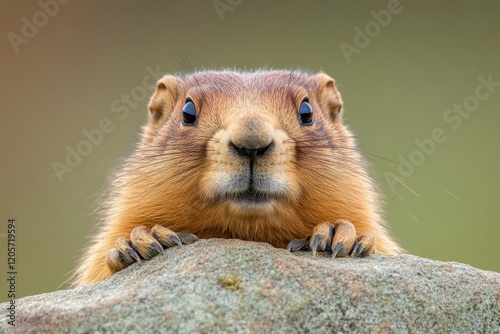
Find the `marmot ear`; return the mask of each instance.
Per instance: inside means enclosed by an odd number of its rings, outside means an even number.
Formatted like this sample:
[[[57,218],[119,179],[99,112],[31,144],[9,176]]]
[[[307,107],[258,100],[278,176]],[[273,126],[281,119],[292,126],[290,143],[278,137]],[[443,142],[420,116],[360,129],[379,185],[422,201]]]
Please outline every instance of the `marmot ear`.
[[[178,77],[170,75],[166,75],[158,81],[156,87],[155,91],[153,95],[150,100],[148,107],[150,112],[149,115],[150,122],[157,122],[161,119],[168,117],[172,111],[175,105],[177,99],[178,91],[178,87],[180,83],[181,79]]]
[[[336,87],[334,79],[327,75],[323,73],[319,73],[315,75],[315,80],[317,88],[318,94],[318,100],[323,111],[329,116],[332,121],[341,121],[341,115],[343,104],[340,94]]]

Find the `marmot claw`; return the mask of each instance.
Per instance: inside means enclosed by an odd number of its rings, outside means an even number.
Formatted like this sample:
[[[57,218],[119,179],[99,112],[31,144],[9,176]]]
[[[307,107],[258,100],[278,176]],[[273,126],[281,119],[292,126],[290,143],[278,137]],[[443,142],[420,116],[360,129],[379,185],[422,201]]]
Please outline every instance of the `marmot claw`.
[[[150,231],[144,226],[140,226],[133,229],[130,235],[130,240],[123,237],[116,239],[115,248],[110,249],[106,254],[106,264],[113,274],[127,267],[136,262],[141,264],[143,260],[148,260],[156,256],[164,253],[164,249],[185,244],[191,244],[199,239],[193,234],[183,232],[178,234],[160,225],[155,225]]]
[[[339,221],[333,224],[327,222],[319,224],[313,229],[312,235],[306,238],[292,240],[288,245],[287,249],[292,252],[300,250],[307,251],[312,250],[314,257],[317,251],[325,251],[331,253],[333,257],[344,257],[349,255],[353,257],[364,257],[369,255],[375,251],[375,239],[374,235],[370,233],[366,233],[358,237],[356,235],[356,231],[354,226],[351,222],[345,221]]]

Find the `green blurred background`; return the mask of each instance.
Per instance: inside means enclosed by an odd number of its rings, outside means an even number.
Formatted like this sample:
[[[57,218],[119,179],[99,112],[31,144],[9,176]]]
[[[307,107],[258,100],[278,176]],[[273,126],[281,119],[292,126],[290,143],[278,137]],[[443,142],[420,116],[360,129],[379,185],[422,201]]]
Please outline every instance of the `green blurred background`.
[[[453,105],[472,101],[480,76],[500,83],[500,1],[402,1],[396,6],[393,1],[210,1],[69,1],[44,23],[41,5],[37,1],[1,2],[2,61],[1,100],[1,196],[0,253],[2,277],[6,275],[6,234],[8,216],[17,218],[18,297],[57,290],[72,270],[96,223],[97,196],[105,183],[107,174],[131,148],[138,130],[146,119],[146,106],[152,88],[150,80],[146,97],[141,87],[150,67],[164,73],[185,72],[191,68],[301,68],[315,72],[322,70],[337,79],[346,107],[346,121],[360,137],[359,145],[365,152],[386,198],[386,214],[394,236],[412,254],[438,260],[463,262],[479,268],[500,272],[500,225],[496,213],[500,203],[500,179],[497,174],[500,161],[500,87],[493,87],[494,91],[455,129],[442,118]],[[65,163],[67,146],[75,149],[85,138],[83,131],[97,129],[102,119],[109,119],[113,127],[72,172],[59,181],[52,167],[54,161]],[[398,183],[392,190],[385,178],[387,172],[397,175],[400,158],[417,157],[415,140],[426,140],[437,127],[447,136],[404,183],[413,191]],[[32,23],[36,20],[41,27],[20,45],[16,53],[9,38],[13,33],[22,36],[23,16]],[[112,103],[124,95],[132,96],[128,115],[113,112]],[[374,13],[390,9],[394,12],[385,27],[375,22]],[[356,45],[361,46],[347,58],[340,46]],[[355,40],[357,32],[366,28],[371,37]],[[6,288],[1,283],[0,301],[7,300]]]

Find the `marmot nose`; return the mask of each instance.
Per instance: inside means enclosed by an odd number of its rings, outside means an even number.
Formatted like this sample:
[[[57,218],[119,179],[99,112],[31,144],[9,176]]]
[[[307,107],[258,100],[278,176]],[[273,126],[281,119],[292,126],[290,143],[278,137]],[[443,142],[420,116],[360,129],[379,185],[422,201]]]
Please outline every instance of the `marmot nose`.
[[[262,120],[254,118],[250,118],[237,122],[231,127],[229,145],[232,150],[236,152],[239,156],[255,158],[266,153],[272,145],[273,139],[273,129],[270,124],[267,123]]]
[[[230,142],[230,146],[239,154],[237,155],[253,158],[257,156],[265,154],[266,151],[271,147],[272,143],[272,142],[268,145],[264,147],[256,148],[252,148],[240,147],[236,146],[233,142]]]

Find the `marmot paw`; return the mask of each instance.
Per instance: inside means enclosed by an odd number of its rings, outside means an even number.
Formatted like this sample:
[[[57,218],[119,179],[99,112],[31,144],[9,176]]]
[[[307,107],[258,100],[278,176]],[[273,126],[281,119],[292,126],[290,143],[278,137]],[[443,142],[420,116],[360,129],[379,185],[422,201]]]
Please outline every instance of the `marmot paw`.
[[[311,236],[304,239],[300,239],[292,240],[288,245],[287,249],[292,252],[300,250],[312,250],[314,256],[318,250],[332,253],[332,257],[343,257],[349,255],[353,257],[364,257],[374,252],[375,248],[375,236],[369,232],[357,237],[354,225],[350,222],[346,221],[340,221],[334,224],[326,222],[319,224],[314,228]]]
[[[130,240],[120,236],[116,241],[115,248],[108,250],[105,261],[110,270],[114,273],[123,269],[136,262],[142,263],[142,260],[148,260],[159,254],[163,254],[164,249],[175,246],[179,246],[183,244],[189,244],[199,240],[195,235],[188,233],[176,233],[167,228],[156,224],[150,231],[144,226],[140,226],[133,229],[130,235]]]

